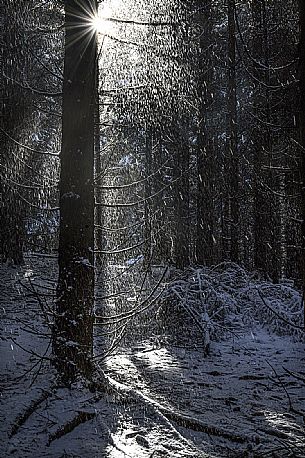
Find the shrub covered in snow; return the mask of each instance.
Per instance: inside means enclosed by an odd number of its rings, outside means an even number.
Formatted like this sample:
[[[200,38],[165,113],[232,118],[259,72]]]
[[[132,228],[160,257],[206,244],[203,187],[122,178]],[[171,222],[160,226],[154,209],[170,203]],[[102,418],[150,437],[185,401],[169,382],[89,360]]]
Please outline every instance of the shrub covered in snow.
[[[169,326],[178,325],[181,333],[183,327],[188,331],[193,322],[203,337],[204,345],[208,352],[210,338],[221,338],[228,333],[238,334],[246,325],[255,323],[267,326],[275,332],[284,335],[292,335],[299,340],[303,340],[305,336],[303,320],[303,308],[301,294],[289,283],[273,284],[259,279],[257,275],[248,273],[241,267],[234,263],[224,262],[212,268],[204,267],[189,268],[182,273],[175,271],[163,298],[159,315]]]

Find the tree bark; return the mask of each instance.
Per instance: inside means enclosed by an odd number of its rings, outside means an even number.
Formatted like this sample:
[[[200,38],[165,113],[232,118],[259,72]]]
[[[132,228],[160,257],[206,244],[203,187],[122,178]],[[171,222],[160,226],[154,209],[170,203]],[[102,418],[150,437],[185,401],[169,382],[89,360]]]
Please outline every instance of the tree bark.
[[[266,197],[263,190],[263,173],[262,169],[264,162],[263,144],[259,127],[256,125],[253,136],[253,173],[254,195],[254,267],[261,272],[265,272],[267,267],[266,250],[266,222],[268,217],[268,213],[266,209]],[[261,62],[264,56],[263,37],[263,22],[262,3],[254,0],[252,3],[252,12],[253,22],[252,53],[256,62]],[[262,93],[262,89],[259,81],[262,77],[259,63],[254,65],[253,72],[256,79],[254,83],[254,92],[253,99],[254,109],[260,116],[264,107],[265,101]]]
[[[149,269],[150,267],[152,255],[152,202],[150,198],[152,194],[151,178],[150,176],[152,172],[152,166],[153,130],[151,127],[146,126],[145,139],[145,175],[148,177],[145,182],[145,192],[144,215],[144,256],[143,265],[144,269]]]
[[[65,25],[66,29],[63,94],[63,111],[60,190],[59,272],[55,319],[53,335],[53,350],[55,364],[64,380],[69,383],[74,380],[78,373],[88,377],[91,371],[91,360],[93,349],[94,266],[94,125],[97,45],[95,33],[88,24],[88,12],[97,13],[97,1],[91,0],[81,3],[76,0],[65,0]]]
[[[152,194],[158,193],[157,194],[152,201],[153,220],[152,231],[153,257],[153,262],[158,263],[168,262],[171,257],[171,234],[169,220],[169,195],[168,190],[161,190],[167,185],[165,162],[169,159],[167,151],[165,147],[161,129],[157,127],[154,130],[154,134],[155,144],[152,150],[152,162],[154,165],[152,180]]]
[[[253,1],[252,5],[253,23],[253,41],[252,52],[255,62],[253,68],[254,80],[254,91],[253,100],[255,115],[265,123],[260,123],[255,126],[253,137],[253,165],[254,203],[254,266],[257,270],[270,277],[277,283],[279,276],[279,248],[280,244],[278,215],[279,211],[277,199],[271,189],[278,189],[278,183],[272,168],[272,139],[270,130],[271,120],[270,100],[271,96],[269,86],[271,86],[269,71],[265,71],[269,64],[268,33],[266,15],[266,5],[265,0],[259,2]],[[263,64],[265,68],[261,69]]]
[[[99,73],[98,62],[96,68],[96,76],[95,99],[95,161],[95,175],[100,181],[100,176],[102,171],[101,156],[101,150],[100,143],[101,145],[100,122],[100,108],[99,85]],[[102,232],[100,227],[96,232],[96,246],[98,250],[102,250]],[[102,226],[102,206],[98,205],[96,208],[96,224],[99,226]],[[102,193],[100,188],[97,188],[96,193],[96,198],[97,202],[102,202]]]
[[[299,59],[300,71],[299,78],[300,100],[300,137],[302,148],[302,162],[301,166],[302,182],[302,191],[301,189],[302,197],[302,246],[303,268],[302,276],[303,286],[303,301],[305,296],[305,0],[299,0],[300,18],[300,30],[299,53]],[[304,310],[305,312],[305,305]]]
[[[175,207],[174,211],[175,217],[175,231],[173,240],[174,244],[174,252],[175,264],[178,269],[183,269],[189,265],[190,261],[190,230],[189,207],[189,173],[190,153],[188,139],[188,124],[184,120],[179,122],[176,118],[176,122],[173,128],[173,133],[175,141],[174,164],[174,203]]]
[[[4,26],[0,34],[0,76],[1,80],[0,97],[0,146],[1,172],[4,176],[0,178],[0,258],[2,262],[8,261],[18,265],[23,264],[23,253],[25,234],[25,218],[24,203],[13,181],[21,181],[25,172],[21,158],[24,160],[24,152],[10,139],[13,138],[22,142],[21,133],[25,126],[25,120],[29,122],[31,103],[31,96],[14,81],[22,81],[25,68],[28,64],[29,54],[24,42],[24,27],[20,19],[28,13],[29,2],[23,1],[12,1],[4,0],[2,4],[2,10],[0,14],[0,19]]]
[[[228,0],[228,131],[229,138],[228,141],[228,153],[230,169],[229,176],[229,200],[230,240],[230,259],[235,262],[239,262],[239,172],[238,147],[237,116],[236,72],[236,47],[235,4],[235,0]]]
[[[197,136],[197,190],[198,194],[197,201],[196,256],[196,262],[200,264],[211,265],[215,259],[215,200],[215,152],[213,146],[213,142],[211,129],[208,125],[209,112],[213,99],[212,95],[213,91],[212,33],[213,24],[211,10],[211,4],[209,1],[204,10],[200,10],[199,17],[199,34],[198,79],[199,117]]]

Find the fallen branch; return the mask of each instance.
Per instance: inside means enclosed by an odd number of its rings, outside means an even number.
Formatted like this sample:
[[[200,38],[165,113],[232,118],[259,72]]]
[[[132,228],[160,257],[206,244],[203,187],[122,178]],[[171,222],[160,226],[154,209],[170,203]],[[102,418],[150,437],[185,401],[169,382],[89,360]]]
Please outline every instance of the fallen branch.
[[[284,431],[280,431],[275,429],[269,428],[261,427],[256,430],[267,435],[270,435],[276,437],[280,439],[291,439],[291,436],[287,433],[282,432]]]
[[[41,404],[51,395],[51,391],[46,391],[37,399],[32,401],[28,408],[22,413],[17,417],[13,425],[9,434],[9,438],[11,438],[15,435],[16,435],[19,430],[23,425]]]
[[[179,412],[171,410],[161,406],[160,410],[167,418],[176,422],[180,426],[190,429],[194,431],[203,432],[207,434],[225,438],[233,442],[243,443],[248,442],[248,438],[244,437],[244,436],[229,432],[215,426],[204,423],[201,421],[187,415],[182,414]]]
[[[65,435],[71,432],[77,427],[83,423],[84,423],[92,419],[96,416],[96,413],[92,412],[90,412],[80,411],[77,416],[75,416],[72,420],[68,422],[63,426],[59,429],[49,436],[49,439],[47,445],[48,447],[55,440],[59,439]]]

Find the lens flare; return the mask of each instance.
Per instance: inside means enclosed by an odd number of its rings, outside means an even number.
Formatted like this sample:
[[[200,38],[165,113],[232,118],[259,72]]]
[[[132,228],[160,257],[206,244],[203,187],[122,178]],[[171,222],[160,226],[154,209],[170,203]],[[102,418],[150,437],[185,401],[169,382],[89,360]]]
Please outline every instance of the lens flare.
[[[108,20],[112,15],[112,9],[108,6],[104,6],[106,7],[101,8],[98,14],[92,18],[92,28],[98,33],[106,35],[111,33],[112,29],[113,29],[113,25],[110,20]]]

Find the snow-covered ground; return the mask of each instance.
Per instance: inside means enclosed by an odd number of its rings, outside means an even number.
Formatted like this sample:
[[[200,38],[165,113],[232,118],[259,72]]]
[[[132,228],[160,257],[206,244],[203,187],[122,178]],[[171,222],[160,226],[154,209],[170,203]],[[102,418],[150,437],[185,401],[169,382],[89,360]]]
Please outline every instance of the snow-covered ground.
[[[240,338],[227,340],[213,344],[211,354],[204,358],[201,350],[146,346],[127,355],[118,355],[110,361],[109,369],[115,378],[119,378],[164,405],[172,407],[203,422],[247,439],[244,445],[215,436],[184,429],[180,431],[194,442],[199,449],[211,456],[238,456],[239,451],[255,450],[256,454],[270,450],[283,449],[282,454],[278,453],[272,456],[287,456],[288,450],[305,455],[304,419],[305,405],[305,385],[290,376],[284,369],[301,372],[305,377],[305,359],[304,344],[297,344],[290,339],[270,334],[263,328],[258,327],[254,329],[248,328]]]
[[[47,301],[54,295],[54,284],[47,279],[52,278],[52,263],[47,261],[39,264],[39,275],[29,260],[27,265],[19,269],[4,266],[0,267],[0,308],[1,312],[0,363],[1,390],[0,429],[0,456],[27,457],[136,458],[183,457],[305,457],[305,343],[294,337],[276,334],[256,320],[247,320],[237,333],[232,331],[223,339],[212,341],[210,354],[206,357],[199,340],[197,347],[192,336],[187,343],[187,331],[179,340],[179,332],[174,341],[147,335],[135,339],[127,348],[121,347],[106,363],[105,371],[111,383],[126,392],[126,397],[92,390],[78,383],[70,391],[57,385],[54,372],[49,363],[48,330],[38,302],[31,292],[22,286],[30,287],[29,280],[36,285],[41,284]],[[44,360],[38,359],[38,355],[44,355]]]

